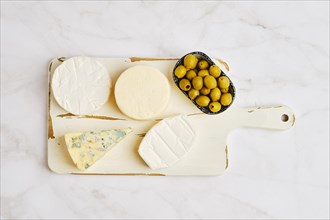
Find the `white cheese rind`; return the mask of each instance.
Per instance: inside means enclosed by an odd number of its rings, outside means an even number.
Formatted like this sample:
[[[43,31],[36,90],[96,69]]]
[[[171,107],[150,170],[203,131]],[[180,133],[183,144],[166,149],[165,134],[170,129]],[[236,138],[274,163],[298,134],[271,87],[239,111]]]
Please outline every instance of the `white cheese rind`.
[[[141,120],[145,120],[157,117],[165,110],[169,101],[170,95],[170,86],[167,78],[157,69],[153,67],[143,65],[139,65],[130,68],[123,72],[118,79],[115,86],[115,94],[116,102],[120,110],[126,115],[134,119]]]
[[[56,68],[52,80],[52,90],[56,101],[62,108],[71,113],[77,115],[85,115],[94,112],[102,107],[108,99],[110,94],[111,82],[107,69],[100,63],[92,58],[84,57],[72,57],[64,62]]]
[[[69,153],[74,163],[79,170],[84,170],[92,166],[95,162],[101,158],[120,141],[128,135],[132,130],[130,127],[125,129],[117,129],[98,131],[85,132],[69,133],[64,136],[65,142]]]
[[[187,116],[181,115],[176,117],[168,118],[164,119],[153,127],[146,135],[140,144],[138,152],[142,158],[147,164],[151,169],[159,169],[169,167],[176,163],[178,161],[185,155],[186,155],[192,146],[195,138],[195,133],[188,121],[186,119]]]

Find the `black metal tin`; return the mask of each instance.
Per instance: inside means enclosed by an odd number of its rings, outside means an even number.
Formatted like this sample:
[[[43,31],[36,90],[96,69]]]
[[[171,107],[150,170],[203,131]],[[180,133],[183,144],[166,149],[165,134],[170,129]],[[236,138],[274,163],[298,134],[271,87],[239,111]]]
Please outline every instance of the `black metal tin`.
[[[225,111],[231,106],[234,101],[235,97],[235,88],[230,78],[226,75],[222,69],[221,70],[221,75],[219,76],[225,76],[229,78],[230,84],[228,92],[229,93],[232,95],[232,101],[230,105],[228,106],[221,106],[221,108],[219,112],[211,112],[208,107],[202,107],[198,105],[197,104],[195,101],[190,99],[188,94],[189,93],[180,89],[179,84],[180,79],[175,76],[175,70],[179,65],[183,65],[184,61],[184,57],[190,54],[192,54],[198,58],[199,60],[202,59],[206,60],[209,64],[209,66],[214,65],[215,65],[211,58],[204,53],[199,51],[195,51],[193,52],[188,53],[178,60],[178,61],[175,65],[172,73],[174,81],[177,86],[179,90],[185,94],[189,100],[193,102],[195,106],[203,112],[210,115],[215,115],[221,113]]]

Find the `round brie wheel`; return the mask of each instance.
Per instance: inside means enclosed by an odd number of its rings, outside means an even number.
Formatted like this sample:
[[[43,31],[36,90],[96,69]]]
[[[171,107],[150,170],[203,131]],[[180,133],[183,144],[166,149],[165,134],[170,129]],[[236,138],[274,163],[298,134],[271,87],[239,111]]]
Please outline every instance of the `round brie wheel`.
[[[170,96],[170,86],[168,80],[163,73],[162,73],[157,69],[153,67],[141,65],[139,65],[130,68],[123,72],[118,79],[115,86],[115,96],[116,102],[120,110],[126,115],[134,119],[141,120],[145,120],[153,118],[159,115],[164,111],[167,106]]]
[[[101,108],[101,106],[105,104],[108,99],[110,94],[111,82],[108,71],[102,64],[91,58],[85,57],[73,57],[63,62],[59,67],[58,65],[53,75],[51,87],[56,101],[62,108],[71,113],[77,115],[85,115],[93,112]]]

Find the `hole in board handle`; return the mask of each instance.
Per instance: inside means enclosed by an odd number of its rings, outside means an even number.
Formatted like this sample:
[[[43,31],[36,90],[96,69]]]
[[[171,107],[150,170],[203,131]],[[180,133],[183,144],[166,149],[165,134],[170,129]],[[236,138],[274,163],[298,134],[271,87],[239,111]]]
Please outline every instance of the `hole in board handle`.
[[[283,122],[287,122],[289,120],[289,116],[287,114],[283,114],[281,117],[281,119]]]

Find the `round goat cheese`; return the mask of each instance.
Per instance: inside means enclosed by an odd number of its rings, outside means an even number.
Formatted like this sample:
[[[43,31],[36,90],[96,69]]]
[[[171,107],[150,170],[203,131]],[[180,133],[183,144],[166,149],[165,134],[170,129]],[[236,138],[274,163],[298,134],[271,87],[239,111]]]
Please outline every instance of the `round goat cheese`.
[[[167,106],[170,96],[170,86],[168,80],[163,73],[162,73],[157,69],[153,67],[143,65],[139,65],[130,68],[123,72],[118,79],[115,86],[115,98],[118,106],[121,111],[126,115],[134,119],[141,120],[145,120],[153,118],[158,116],[164,111]]]
[[[52,80],[52,90],[56,101],[62,108],[71,113],[77,115],[85,115],[93,112],[101,108],[101,106],[105,104],[108,99],[110,94],[111,82],[107,69],[102,64],[91,58],[85,57],[72,57],[64,62],[56,68]]]

